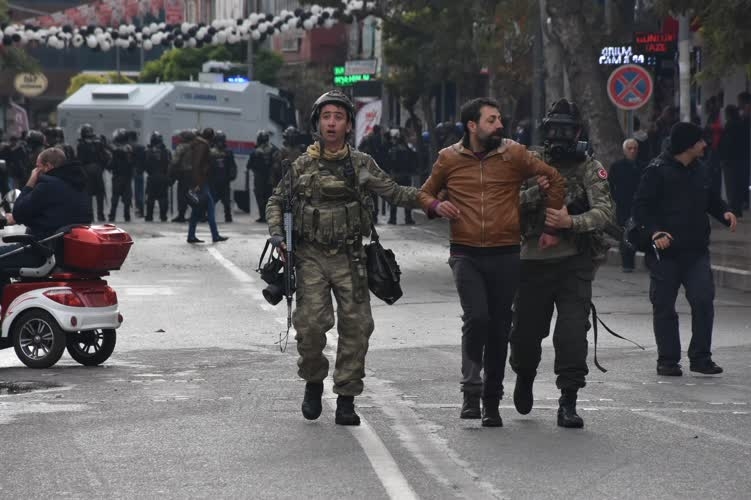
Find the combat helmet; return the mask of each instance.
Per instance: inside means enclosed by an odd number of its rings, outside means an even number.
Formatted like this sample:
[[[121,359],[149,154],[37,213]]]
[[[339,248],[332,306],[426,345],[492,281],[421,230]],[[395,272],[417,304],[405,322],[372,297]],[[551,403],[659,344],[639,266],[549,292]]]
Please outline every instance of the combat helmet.
[[[347,111],[350,124],[354,124],[355,118],[354,106],[350,100],[342,91],[334,89],[323,94],[316,100],[313,106],[310,118],[311,130],[317,131],[322,107],[328,104],[335,104],[344,107]]]

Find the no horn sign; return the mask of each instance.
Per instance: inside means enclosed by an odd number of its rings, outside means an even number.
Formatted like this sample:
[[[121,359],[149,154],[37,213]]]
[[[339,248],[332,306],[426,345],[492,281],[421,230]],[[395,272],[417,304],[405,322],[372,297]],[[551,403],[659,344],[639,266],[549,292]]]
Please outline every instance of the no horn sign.
[[[653,89],[653,81],[651,76],[647,70],[640,66],[631,64],[618,67],[613,71],[608,79],[607,86],[607,93],[614,105],[623,110],[634,110],[639,108],[646,104],[652,95]]]

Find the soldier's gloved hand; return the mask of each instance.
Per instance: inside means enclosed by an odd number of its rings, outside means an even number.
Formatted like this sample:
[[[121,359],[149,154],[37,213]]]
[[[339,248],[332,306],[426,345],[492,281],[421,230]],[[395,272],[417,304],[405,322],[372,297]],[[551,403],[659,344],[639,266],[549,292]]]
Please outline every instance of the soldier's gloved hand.
[[[268,241],[272,246],[273,247],[277,249],[284,249],[286,248],[285,241],[284,237],[281,235],[274,235],[270,237],[269,236]]]

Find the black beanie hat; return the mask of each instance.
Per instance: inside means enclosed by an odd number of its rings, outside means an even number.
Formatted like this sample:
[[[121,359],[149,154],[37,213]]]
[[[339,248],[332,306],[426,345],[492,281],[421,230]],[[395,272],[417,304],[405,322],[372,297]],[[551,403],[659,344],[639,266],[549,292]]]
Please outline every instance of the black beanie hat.
[[[670,153],[676,155],[684,152],[693,146],[703,138],[703,134],[701,128],[692,123],[686,122],[679,122],[672,126],[670,133]]]

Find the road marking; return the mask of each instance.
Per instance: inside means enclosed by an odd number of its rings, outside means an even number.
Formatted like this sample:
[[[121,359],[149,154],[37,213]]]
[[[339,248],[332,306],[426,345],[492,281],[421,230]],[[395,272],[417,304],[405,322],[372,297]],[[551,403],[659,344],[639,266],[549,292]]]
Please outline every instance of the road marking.
[[[712,270],[731,273],[734,274],[738,274],[742,275],[747,276],[751,275],[751,271],[735,268],[718,265],[711,265]]]
[[[688,430],[706,435],[717,440],[737,445],[748,448],[751,448],[751,443],[734,437],[699,426],[678,421],[672,418],[647,411],[637,413],[640,415],[665,423],[669,424]]]
[[[361,426],[346,426],[361,446],[388,495],[392,499],[417,499],[418,497],[399,468],[395,460],[375,431],[360,414]],[[337,337],[332,333],[328,331],[327,336],[328,341],[325,354],[334,366],[337,341]],[[327,391],[332,392],[333,383],[331,378],[327,377],[325,381]],[[336,406],[336,399],[325,398],[328,405],[335,410]]]
[[[251,275],[244,271],[222,255],[216,248],[211,247],[207,249],[209,253],[213,257],[239,281],[245,283],[255,283],[255,279]]]
[[[156,296],[175,295],[174,291],[171,287],[157,286],[117,286],[118,293],[130,296]]]

